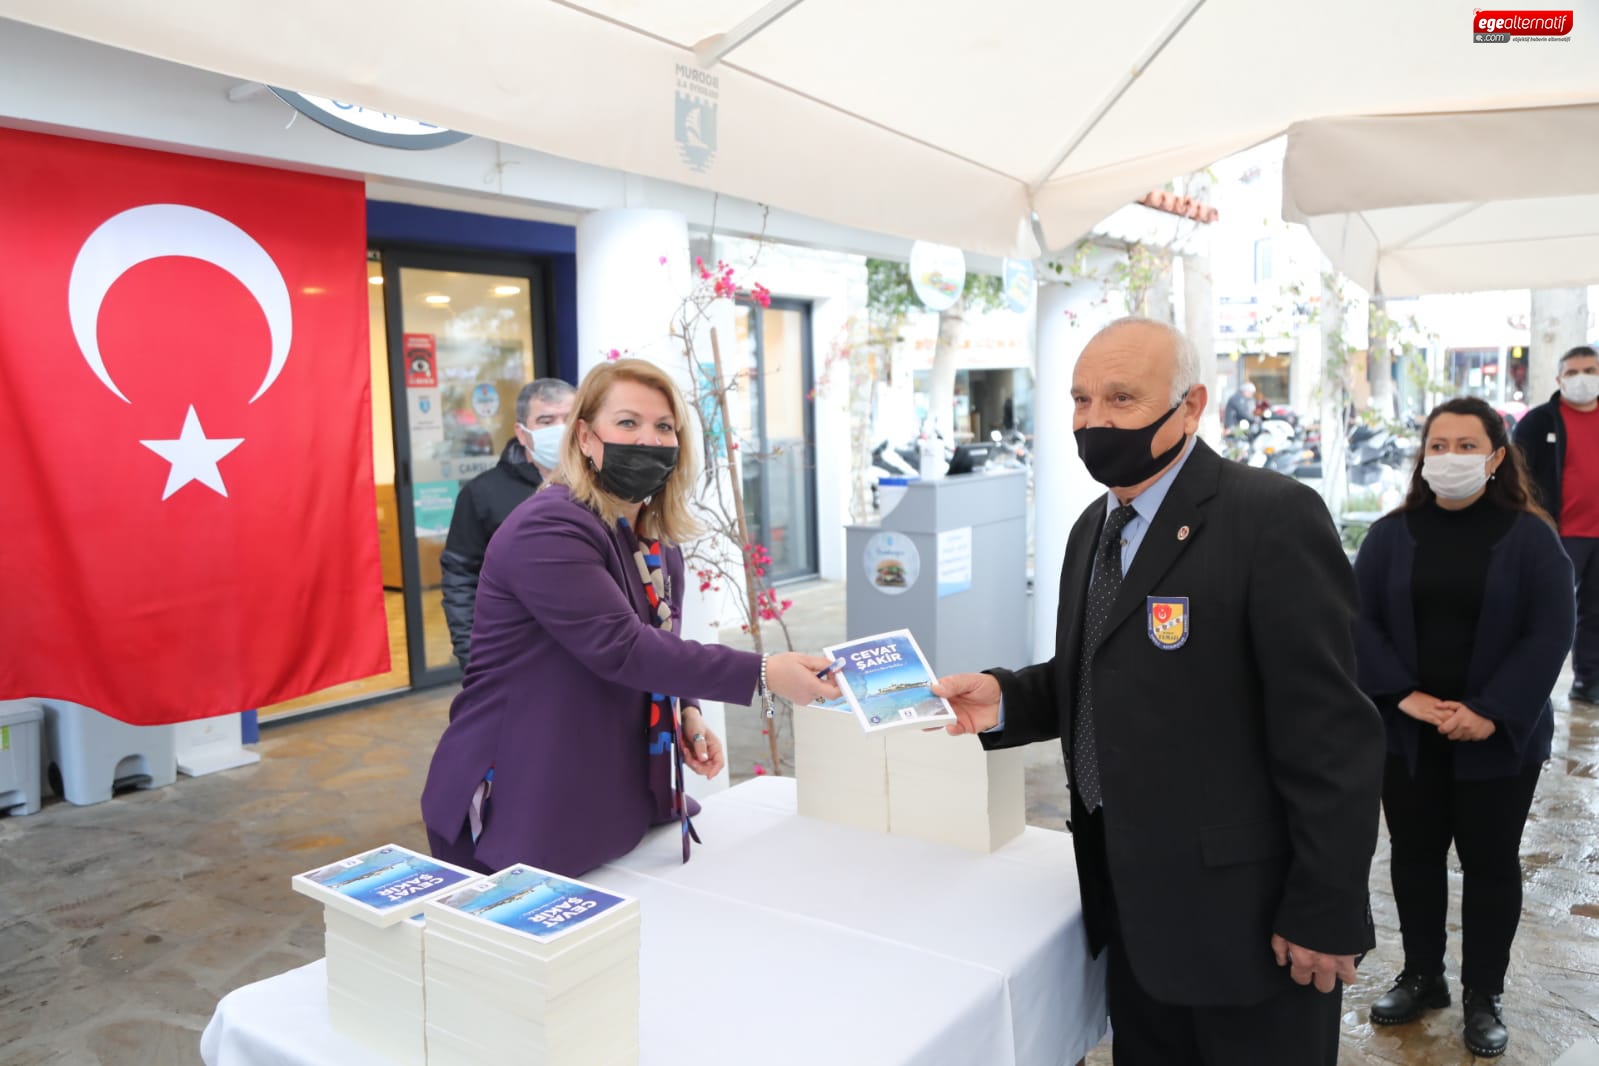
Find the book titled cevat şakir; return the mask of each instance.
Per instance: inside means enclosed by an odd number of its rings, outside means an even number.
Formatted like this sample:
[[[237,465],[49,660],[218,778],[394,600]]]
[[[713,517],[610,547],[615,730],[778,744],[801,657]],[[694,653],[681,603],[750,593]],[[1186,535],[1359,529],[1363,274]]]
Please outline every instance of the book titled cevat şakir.
[[[391,843],[292,877],[293,890],[378,927],[387,927],[419,913],[425,903],[481,876]]]
[[[931,688],[936,678],[910,631],[897,630],[824,648],[824,654],[844,663],[836,677],[845,697],[864,730],[871,732],[912,725],[939,725],[955,720],[954,712],[947,701],[933,693]]]

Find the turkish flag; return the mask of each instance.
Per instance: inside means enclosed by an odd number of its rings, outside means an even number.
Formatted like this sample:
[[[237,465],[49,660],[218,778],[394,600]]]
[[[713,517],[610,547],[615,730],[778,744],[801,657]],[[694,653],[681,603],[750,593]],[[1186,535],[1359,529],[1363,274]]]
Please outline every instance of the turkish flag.
[[[6,263],[0,287],[0,389],[7,401],[0,437],[5,489],[0,531],[0,698],[57,698],[80,703],[134,724],[162,724],[246,710],[389,669],[374,499],[363,186],[358,182],[0,129],[0,228]]]

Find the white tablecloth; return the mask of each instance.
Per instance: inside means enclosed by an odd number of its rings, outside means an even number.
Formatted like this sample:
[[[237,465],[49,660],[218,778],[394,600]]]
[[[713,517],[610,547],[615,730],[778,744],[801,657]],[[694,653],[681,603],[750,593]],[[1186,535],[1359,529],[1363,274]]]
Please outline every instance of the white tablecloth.
[[[711,798],[695,824],[705,842],[685,867],[675,826],[656,831],[632,854],[586,879],[641,898],[641,1066],[817,1066],[892,1066],[1067,1066],[1078,1061],[1105,1032],[1103,962],[1087,959],[1069,836],[1035,828],[991,856],[861,831],[797,816],[792,779],[760,778]],[[319,962],[229,993],[220,1003],[200,1043],[206,1066],[387,1066],[387,1061],[332,1031],[327,1016],[324,963]]]

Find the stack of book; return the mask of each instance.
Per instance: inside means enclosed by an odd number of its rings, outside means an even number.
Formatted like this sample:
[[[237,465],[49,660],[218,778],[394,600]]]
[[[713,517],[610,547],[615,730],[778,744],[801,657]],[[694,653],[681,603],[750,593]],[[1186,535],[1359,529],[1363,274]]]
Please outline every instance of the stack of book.
[[[1022,747],[985,753],[976,736],[953,737],[911,730],[895,730],[887,735],[887,766],[890,833],[951,845],[982,853],[992,852],[1023,832],[1026,822],[1024,759]]]
[[[794,706],[793,717],[796,770],[797,811],[802,815],[875,832],[889,832],[889,801],[885,738],[884,732],[865,733],[848,701],[841,699],[832,703]]]
[[[426,906],[424,934],[427,1049],[429,1066],[472,1066],[501,1061],[553,1066],[634,1066],[638,1056],[639,988],[639,908],[635,899],[519,864],[471,884]]]
[[[292,888],[324,904],[329,1016],[335,1029],[402,1066],[422,1066],[426,1064],[424,964],[421,910],[429,901],[457,890],[480,876],[395,845],[386,845],[293,877]]]

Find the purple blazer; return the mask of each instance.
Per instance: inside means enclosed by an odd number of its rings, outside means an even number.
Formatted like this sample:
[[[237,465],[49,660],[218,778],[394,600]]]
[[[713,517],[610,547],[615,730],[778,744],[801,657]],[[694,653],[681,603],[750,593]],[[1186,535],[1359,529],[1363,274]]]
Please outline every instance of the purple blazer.
[[[653,626],[630,535],[608,526],[560,485],[550,485],[516,508],[492,538],[481,570],[468,671],[432,760],[421,801],[424,821],[436,841],[460,841],[476,864],[493,871],[520,862],[573,877],[633,850],[653,821],[655,809],[647,777],[649,692],[746,704],[757,689],[761,660],[754,653],[689,641]],[[491,766],[495,775],[484,829],[473,849],[466,827],[471,796]],[[680,625],[683,578],[682,552],[674,546],[664,552],[674,630]]]

